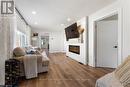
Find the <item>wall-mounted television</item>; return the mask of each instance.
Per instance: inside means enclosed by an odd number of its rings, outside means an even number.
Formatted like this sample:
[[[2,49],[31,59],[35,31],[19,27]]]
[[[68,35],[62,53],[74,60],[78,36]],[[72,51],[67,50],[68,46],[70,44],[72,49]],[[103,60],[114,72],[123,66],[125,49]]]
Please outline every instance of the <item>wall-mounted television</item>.
[[[66,37],[67,41],[70,39],[75,38],[79,38],[79,34],[78,30],[77,23],[75,23],[69,26],[70,27],[65,28]]]

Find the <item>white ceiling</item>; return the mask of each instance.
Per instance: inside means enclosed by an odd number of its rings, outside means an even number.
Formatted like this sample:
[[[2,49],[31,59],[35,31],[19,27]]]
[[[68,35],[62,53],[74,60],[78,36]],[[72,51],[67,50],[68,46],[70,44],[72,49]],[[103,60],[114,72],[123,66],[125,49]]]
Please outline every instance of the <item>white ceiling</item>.
[[[65,24],[65,26],[69,25],[69,24],[73,23],[83,17],[91,14],[102,8],[115,1],[117,0],[16,0],[16,6],[23,16],[27,21],[32,28],[36,31],[36,30],[41,31],[57,31],[64,30],[62,29],[65,27],[61,26],[61,24]],[[37,13],[35,16],[34,14],[33,16],[32,11],[36,11]],[[67,18],[71,18],[71,21],[69,22],[68,23]],[[35,24],[36,21],[39,24]]]

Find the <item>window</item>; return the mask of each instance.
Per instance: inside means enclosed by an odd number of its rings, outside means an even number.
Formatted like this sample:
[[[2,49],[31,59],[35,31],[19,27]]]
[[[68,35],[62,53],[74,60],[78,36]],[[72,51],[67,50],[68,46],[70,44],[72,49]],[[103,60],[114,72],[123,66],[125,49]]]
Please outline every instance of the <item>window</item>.
[[[17,30],[16,33],[16,46],[19,47],[26,47],[27,45],[27,38],[26,34],[23,33]]]

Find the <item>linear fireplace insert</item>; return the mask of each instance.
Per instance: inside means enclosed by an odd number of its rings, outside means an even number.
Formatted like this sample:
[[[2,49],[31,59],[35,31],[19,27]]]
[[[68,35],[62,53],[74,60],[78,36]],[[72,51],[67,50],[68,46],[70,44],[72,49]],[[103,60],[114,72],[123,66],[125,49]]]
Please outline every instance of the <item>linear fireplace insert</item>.
[[[76,53],[76,54],[80,54],[80,46],[70,45],[69,46],[69,52]]]

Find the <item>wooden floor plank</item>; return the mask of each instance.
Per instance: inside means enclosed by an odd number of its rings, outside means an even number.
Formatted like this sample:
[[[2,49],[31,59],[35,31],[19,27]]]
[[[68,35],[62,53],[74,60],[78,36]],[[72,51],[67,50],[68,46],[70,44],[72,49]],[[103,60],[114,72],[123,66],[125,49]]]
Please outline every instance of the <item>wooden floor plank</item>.
[[[103,68],[95,68],[85,65],[83,65],[74,60],[72,60],[72,59],[65,56],[65,54],[61,53],[54,53],[56,54],[52,54],[48,55],[50,56],[50,64],[49,71],[50,72],[46,73],[39,74],[39,77],[34,79],[28,80],[24,80],[20,82],[20,87],[95,87],[95,83],[97,79],[104,75],[113,71],[113,69]]]

